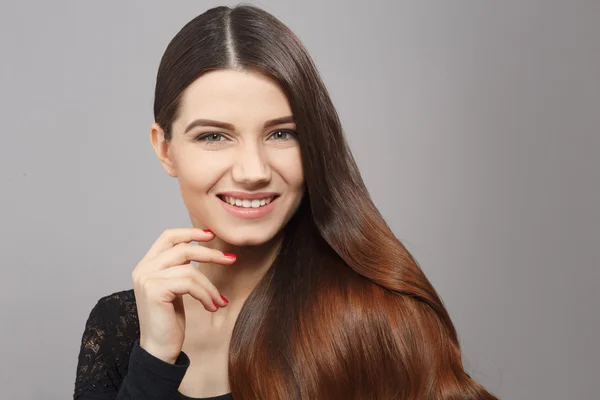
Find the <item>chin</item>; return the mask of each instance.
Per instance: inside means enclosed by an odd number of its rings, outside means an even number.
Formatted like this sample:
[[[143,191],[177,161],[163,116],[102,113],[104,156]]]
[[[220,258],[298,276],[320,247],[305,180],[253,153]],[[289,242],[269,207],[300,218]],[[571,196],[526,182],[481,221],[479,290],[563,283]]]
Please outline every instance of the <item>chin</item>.
[[[218,235],[216,231],[215,232],[218,237],[225,242],[231,245],[239,247],[248,246],[258,246],[263,245],[272,240],[275,234],[271,234],[265,235],[264,233],[260,234],[255,232],[254,233],[250,232],[244,233],[240,232],[232,234]]]

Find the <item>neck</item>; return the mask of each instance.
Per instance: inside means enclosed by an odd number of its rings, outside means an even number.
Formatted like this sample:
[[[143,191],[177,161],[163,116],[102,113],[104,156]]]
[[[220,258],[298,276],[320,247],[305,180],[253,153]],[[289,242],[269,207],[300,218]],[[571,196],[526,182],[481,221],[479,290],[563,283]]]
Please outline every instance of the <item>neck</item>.
[[[220,250],[221,251],[236,254],[236,261],[231,265],[224,265],[209,263],[198,263],[198,270],[206,276],[229,302],[228,306],[218,311],[221,316],[228,314],[237,314],[250,294],[273,263],[280,245],[282,238],[280,234],[268,242],[257,246],[234,246],[217,238],[205,243],[199,243],[199,245]]]

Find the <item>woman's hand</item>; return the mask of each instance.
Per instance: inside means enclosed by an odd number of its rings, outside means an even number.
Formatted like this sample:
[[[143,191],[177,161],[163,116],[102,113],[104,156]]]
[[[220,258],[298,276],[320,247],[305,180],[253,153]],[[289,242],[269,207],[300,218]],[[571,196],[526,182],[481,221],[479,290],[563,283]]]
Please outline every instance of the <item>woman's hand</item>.
[[[235,256],[226,254],[218,250],[192,244],[190,242],[206,242],[214,238],[212,231],[205,231],[195,228],[182,228],[180,229],[168,229],[160,236],[132,272],[133,285],[137,306],[140,329],[140,346],[149,353],[169,363],[174,364],[181,351],[185,335],[185,313],[182,295],[188,294],[201,302],[206,310],[214,312],[221,307],[225,307],[227,303],[213,284],[190,261],[206,262],[229,265],[235,261]]]

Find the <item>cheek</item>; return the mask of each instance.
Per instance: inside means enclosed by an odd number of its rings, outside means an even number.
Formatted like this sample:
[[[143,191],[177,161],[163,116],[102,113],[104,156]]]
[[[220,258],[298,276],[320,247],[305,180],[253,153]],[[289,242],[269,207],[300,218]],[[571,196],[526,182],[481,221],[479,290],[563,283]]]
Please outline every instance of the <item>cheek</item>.
[[[303,166],[302,163],[299,148],[297,149],[292,149],[288,152],[283,152],[272,158],[272,166],[288,185],[294,188],[299,188],[303,186],[304,182]]]
[[[191,154],[186,157],[179,160],[178,165],[178,175],[181,188],[192,191],[206,191],[216,184],[222,176],[227,167],[221,158],[203,154]]]
[[[178,181],[182,199],[188,211],[195,220],[200,221],[205,224],[210,218],[207,206],[209,199],[207,195],[219,180],[222,175],[223,166],[216,162],[214,158],[201,154],[196,154],[192,157],[191,155],[178,162]]]

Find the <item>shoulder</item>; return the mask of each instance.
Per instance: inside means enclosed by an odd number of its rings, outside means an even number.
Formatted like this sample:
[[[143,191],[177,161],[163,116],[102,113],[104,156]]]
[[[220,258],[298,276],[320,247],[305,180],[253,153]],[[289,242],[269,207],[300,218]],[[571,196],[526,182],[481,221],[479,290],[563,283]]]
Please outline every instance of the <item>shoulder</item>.
[[[136,340],[139,339],[140,333],[136,302],[133,289],[115,292],[99,298],[91,311],[87,320],[82,345],[93,348],[95,353],[99,352],[104,353],[104,357],[124,359],[130,354]]]
[[[104,296],[98,299],[95,308],[97,308],[103,312],[123,314],[130,313],[134,311],[137,313],[137,310],[134,293],[133,289],[129,289],[112,293]]]
[[[90,387],[97,388],[118,387],[123,378],[127,374],[129,356],[139,335],[139,327],[136,304],[133,289],[111,293],[99,298],[89,314],[82,337],[78,359],[77,372],[75,383],[75,398],[81,394]]]
[[[131,341],[131,345],[139,337],[139,326],[136,302],[133,289],[129,289],[112,293],[101,297],[97,302],[92,312],[100,316],[106,329],[122,340]]]
[[[118,291],[111,294],[106,295],[102,297],[98,300],[98,303],[102,303],[106,305],[119,306],[117,305],[133,302],[135,305],[135,297],[133,289],[127,289],[129,290]]]

